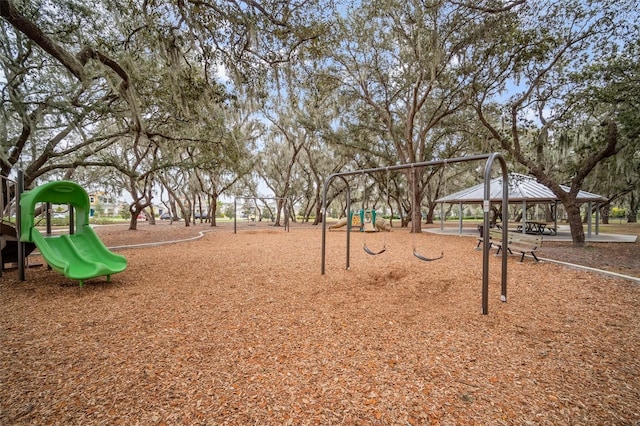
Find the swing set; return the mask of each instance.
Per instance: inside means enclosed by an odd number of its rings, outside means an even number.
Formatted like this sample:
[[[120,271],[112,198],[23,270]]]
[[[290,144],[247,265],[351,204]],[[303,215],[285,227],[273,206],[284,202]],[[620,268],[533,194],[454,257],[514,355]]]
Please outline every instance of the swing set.
[[[496,152],[488,154],[483,154],[439,160],[421,162],[335,173],[329,176],[324,182],[321,214],[326,215],[327,207],[327,192],[334,179],[341,179],[346,185],[346,195],[347,217],[351,219],[351,190],[349,176],[371,174],[383,172],[387,172],[387,203],[389,196],[389,171],[412,169],[412,188],[413,200],[417,199],[416,194],[416,169],[440,166],[441,179],[447,164],[485,160],[483,213],[484,211],[484,240],[488,241],[491,202],[490,201],[490,187],[492,164],[496,160],[500,163],[503,180],[503,187],[508,187],[508,172],[506,162],[502,154]],[[489,260],[489,245],[485,244],[483,248],[482,297],[482,315],[488,314]],[[506,251],[502,252],[501,301],[506,302],[507,298],[507,260]],[[417,248],[415,231],[413,241],[413,256],[424,262],[431,262],[444,258],[444,250],[441,250],[440,255],[432,257],[420,253]],[[322,235],[321,274],[325,275],[326,253],[326,220],[322,220]],[[346,270],[350,269],[350,237],[352,232],[346,232]],[[368,254],[374,256],[384,253],[386,249],[386,236],[382,249],[376,251],[369,248],[365,240],[364,251]],[[502,211],[508,211],[508,192],[503,190]],[[375,224],[375,210],[371,209],[371,222]],[[503,232],[503,245],[507,243],[506,227]],[[419,216],[414,207],[413,216],[414,220]],[[348,225],[348,231],[352,228],[350,219]],[[412,226],[420,226],[418,218],[418,224],[414,222]]]

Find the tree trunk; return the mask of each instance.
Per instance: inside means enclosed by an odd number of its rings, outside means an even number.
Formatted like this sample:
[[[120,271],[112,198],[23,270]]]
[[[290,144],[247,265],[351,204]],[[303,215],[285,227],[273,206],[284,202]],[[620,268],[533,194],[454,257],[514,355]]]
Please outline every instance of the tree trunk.
[[[417,170],[411,169],[412,173],[409,174],[409,178],[411,185],[412,190],[411,197],[411,233],[422,233],[421,224],[421,192],[418,183],[419,179],[418,178],[419,175]]]
[[[130,220],[129,230],[137,230],[137,219],[140,214],[144,212],[144,208],[148,207],[147,203],[133,202],[129,207],[129,211],[131,215]]]
[[[398,202],[398,209],[400,221],[400,226],[403,228],[408,227],[408,225],[411,219],[411,211],[410,209],[408,210],[403,207],[402,203]]]
[[[172,197],[169,203],[170,205],[171,223],[174,221],[179,221],[177,204],[173,198],[174,197]]]
[[[609,224],[610,214],[610,204],[608,203],[601,207],[601,215],[600,213],[601,219],[601,223],[604,224]]]
[[[282,214],[289,214],[285,211],[286,212],[281,211],[283,210],[284,200],[282,199],[277,199],[276,202],[277,209],[276,214],[275,221],[273,227],[278,227],[282,226],[281,223]]]
[[[269,221],[276,223],[275,222],[275,217],[274,213],[266,201],[264,204],[263,210],[266,209],[267,214],[269,217]],[[261,221],[262,219],[262,215],[265,213],[261,212]],[[277,202],[276,205],[277,207]]]
[[[313,223],[313,225],[317,225],[321,223],[323,221],[322,208],[321,202],[319,202],[316,204],[315,213],[315,219]]]
[[[149,206],[150,212],[146,217],[150,225],[154,225],[156,224],[155,219],[155,209],[153,208],[153,204],[152,204]]]
[[[640,200],[637,199],[633,190],[630,194],[630,198],[629,205],[630,203],[629,212],[627,216],[627,223],[637,223],[637,217],[638,211],[640,207]]]
[[[296,223],[297,222],[296,213],[293,205],[289,203],[288,202],[289,211],[284,214],[289,214],[289,220],[294,223]]]
[[[174,197],[179,207],[185,222],[185,227],[189,227],[191,223],[191,219],[193,210],[193,206],[190,199],[183,192],[184,196],[184,203],[178,199]]]
[[[131,215],[130,219],[129,230],[137,230],[137,216],[133,215]]]
[[[216,220],[217,212],[217,194],[211,196],[209,216],[210,224],[211,227],[216,227],[217,225],[217,218]]]
[[[571,233],[574,248],[575,247],[584,247],[585,243],[585,237],[584,230],[582,224],[581,218],[580,209],[579,205],[574,200],[566,202],[564,206],[568,217]]]
[[[133,204],[129,206],[129,211],[131,215],[130,218],[129,230],[137,230],[137,218],[138,216],[143,210],[138,203],[133,203]]]
[[[434,222],[435,211],[437,206],[435,203],[429,203],[429,207],[427,213],[425,224],[433,224]]]

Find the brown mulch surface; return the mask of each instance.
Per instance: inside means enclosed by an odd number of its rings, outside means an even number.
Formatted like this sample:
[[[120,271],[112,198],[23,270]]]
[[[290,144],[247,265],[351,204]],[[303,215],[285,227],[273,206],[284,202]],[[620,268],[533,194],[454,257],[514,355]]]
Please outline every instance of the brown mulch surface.
[[[18,282],[16,272],[5,272],[0,282],[0,425],[41,424],[124,425],[305,424],[452,424],[487,425],[566,424],[633,425],[640,421],[640,287],[633,282],[543,262],[508,260],[508,303],[500,303],[500,258],[490,257],[489,315],[481,315],[482,252],[473,250],[476,238],[427,234],[414,237],[403,231],[369,235],[352,233],[351,269],[345,270],[345,232],[327,233],[327,274],[320,275],[321,234],[319,228],[293,226],[290,232],[265,226],[243,227],[234,235],[230,223],[219,227],[141,223],[137,232],[118,226],[96,229],[108,247],[189,238],[207,230],[201,239],[167,245],[116,249],[130,264],[108,284],[104,278],[89,280],[83,287],[46,268],[28,269],[26,282]],[[542,248],[542,257],[562,256],[563,261],[624,270],[639,278],[638,243],[576,249],[559,244]],[[422,263],[410,254],[413,245],[426,255],[446,254],[442,260]],[[386,253],[373,257],[361,251],[364,243],[375,249],[386,245]]]
[[[570,242],[544,242],[539,251],[539,255],[545,258],[558,260],[569,263],[591,267],[634,277],[640,277],[640,240],[633,243],[591,243],[581,248],[574,248]]]

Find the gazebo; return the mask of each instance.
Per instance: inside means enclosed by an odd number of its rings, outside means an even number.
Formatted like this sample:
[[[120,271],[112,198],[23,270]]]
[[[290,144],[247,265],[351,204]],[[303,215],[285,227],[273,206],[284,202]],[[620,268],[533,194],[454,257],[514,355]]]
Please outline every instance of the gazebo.
[[[554,235],[557,229],[557,209],[559,200],[553,192],[530,176],[510,172],[508,181],[509,185],[508,199],[509,203],[522,203],[522,223],[517,227],[524,231],[533,229],[541,232],[548,231]],[[461,213],[463,204],[482,204],[484,199],[484,183],[482,183],[435,200],[441,204],[441,211],[444,212],[444,204],[459,204]],[[535,227],[536,222],[527,220],[527,206],[533,204],[553,204],[553,227]],[[596,203],[597,208],[600,203],[608,201],[605,197],[585,191],[579,191],[577,198],[578,203],[588,203],[587,214],[587,235],[591,237],[592,225],[592,202]],[[498,203],[502,200],[503,188],[502,176],[491,180],[490,185],[490,202]],[[598,234],[599,216],[599,209],[596,208],[595,233]],[[459,232],[462,233],[462,214],[460,214],[459,223]],[[569,192],[569,187],[560,185],[564,191]],[[445,226],[442,221],[441,227]]]

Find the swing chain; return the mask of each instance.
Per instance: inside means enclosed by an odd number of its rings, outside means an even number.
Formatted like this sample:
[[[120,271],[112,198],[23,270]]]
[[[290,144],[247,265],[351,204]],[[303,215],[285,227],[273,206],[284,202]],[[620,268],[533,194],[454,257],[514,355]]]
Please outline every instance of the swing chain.
[[[440,256],[434,258],[430,258],[423,255],[418,252],[416,246],[416,240],[417,228],[415,228],[416,224],[411,224],[414,229],[413,242],[413,255],[420,260],[425,261],[433,261],[438,260],[444,257],[444,250],[441,250]],[[412,164],[413,192],[414,203],[417,199],[416,194],[416,182],[417,178],[414,167]],[[418,227],[421,226],[421,212],[417,214],[420,216]],[[416,212],[414,212],[414,220],[416,216]],[[444,166],[440,171],[442,172],[444,170]],[[447,164],[445,159],[444,165]],[[418,207],[418,211],[420,210]]]
[[[367,223],[371,222],[371,226],[375,227],[375,215],[374,211],[369,211],[369,216],[367,216],[367,211],[364,204],[366,197],[366,179],[362,179],[364,180],[364,186],[361,220],[362,223],[361,226],[364,226],[365,222]],[[378,255],[384,253],[386,250],[386,236],[384,237],[383,246],[380,250],[376,252],[367,247],[366,236],[365,237],[363,248],[366,253],[370,255]],[[364,171],[363,174],[364,177]]]

